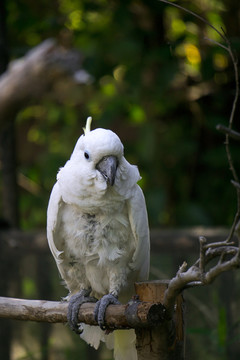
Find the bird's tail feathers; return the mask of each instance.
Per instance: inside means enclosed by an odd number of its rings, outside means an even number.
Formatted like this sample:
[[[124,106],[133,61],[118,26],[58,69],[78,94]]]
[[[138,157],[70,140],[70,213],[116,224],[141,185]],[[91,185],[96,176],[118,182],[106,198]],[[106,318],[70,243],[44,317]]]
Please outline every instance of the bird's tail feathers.
[[[83,331],[80,336],[86,342],[97,350],[100,344],[100,341],[105,342],[108,349],[113,349],[114,343],[114,337],[113,333],[105,336],[105,332],[100,329],[100,327],[87,325],[82,323],[81,328]]]
[[[115,330],[114,333],[114,359],[117,360],[137,360],[137,353],[135,345],[136,339],[135,331],[133,329],[129,330]]]
[[[83,330],[83,331],[80,336],[86,342],[97,350],[102,339],[102,335],[101,330],[97,327],[84,324],[81,324],[81,330]]]
[[[133,329],[127,330],[115,330],[114,332],[107,335],[99,327],[87,325],[85,324],[81,324],[83,331],[80,337],[97,350],[100,344],[100,341],[105,342],[107,349],[114,349],[114,360],[137,360],[137,352],[135,346],[136,337]]]

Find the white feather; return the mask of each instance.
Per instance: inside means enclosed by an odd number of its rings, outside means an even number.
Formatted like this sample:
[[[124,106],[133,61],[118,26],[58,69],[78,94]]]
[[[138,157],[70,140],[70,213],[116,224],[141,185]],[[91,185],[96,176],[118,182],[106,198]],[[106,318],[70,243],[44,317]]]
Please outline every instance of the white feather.
[[[59,219],[58,214],[62,203],[62,199],[58,187],[58,183],[56,183],[53,188],[50,198],[48,207],[47,216],[47,231],[48,243],[53,256],[54,256],[56,262],[60,263],[61,261],[60,257],[63,252],[64,251],[59,251],[56,247],[54,241],[54,233],[57,228],[57,223]]]

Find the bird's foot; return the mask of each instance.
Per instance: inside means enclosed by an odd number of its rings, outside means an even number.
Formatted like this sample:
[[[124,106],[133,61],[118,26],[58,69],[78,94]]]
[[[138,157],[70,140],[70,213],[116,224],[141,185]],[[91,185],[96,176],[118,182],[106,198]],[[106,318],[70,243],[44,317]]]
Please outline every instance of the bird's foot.
[[[97,300],[96,298],[92,297],[89,296],[91,291],[91,289],[87,289],[87,290],[84,289],[79,292],[71,297],[69,301],[67,317],[68,323],[71,330],[78,334],[79,334],[83,333],[79,326],[78,315],[80,306],[84,303],[89,302],[96,302]]]
[[[99,301],[97,301],[94,311],[94,316],[99,325],[102,330],[106,330],[105,321],[105,314],[107,307],[111,304],[117,305],[120,304],[120,303],[117,298],[117,297],[111,294],[106,294],[108,295],[104,295]]]

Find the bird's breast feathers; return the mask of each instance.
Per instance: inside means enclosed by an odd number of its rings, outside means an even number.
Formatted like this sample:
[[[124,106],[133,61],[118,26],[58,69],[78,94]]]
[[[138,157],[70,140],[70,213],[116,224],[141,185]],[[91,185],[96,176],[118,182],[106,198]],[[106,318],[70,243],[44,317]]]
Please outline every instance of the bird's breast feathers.
[[[64,252],[64,257],[71,258],[77,262],[80,261],[85,264],[91,261],[96,261],[99,266],[107,263],[105,262],[118,262],[122,257],[126,260],[131,258],[134,250],[133,247],[134,243],[133,236],[127,215],[127,212],[125,206],[118,204],[119,210],[105,213],[99,210],[95,213],[84,213],[76,206],[71,206],[66,204],[62,207],[61,214],[62,218],[61,227],[62,249]]]

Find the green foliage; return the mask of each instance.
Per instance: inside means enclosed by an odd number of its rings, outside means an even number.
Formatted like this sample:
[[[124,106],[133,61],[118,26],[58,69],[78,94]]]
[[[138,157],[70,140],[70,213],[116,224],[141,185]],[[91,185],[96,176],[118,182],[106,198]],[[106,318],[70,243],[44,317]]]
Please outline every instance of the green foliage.
[[[81,133],[87,116],[93,116],[93,127],[108,127],[119,134],[125,146],[126,158],[139,166],[142,177],[141,185],[145,191],[151,226],[228,225],[232,222],[235,209],[235,193],[230,184],[230,176],[223,143],[224,139],[215,129],[217,123],[227,124],[234,93],[234,75],[230,60],[226,52],[216,45],[205,40],[205,36],[220,42],[219,36],[213,30],[190,15],[177,9],[152,0],[100,1],[87,1],[61,0],[50,4],[46,1],[34,2],[9,0],[7,4],[9,46],[12,58],[19,56],[48,37],[55,37],[67,46],[72,44],[85,54],[84,67],[95,79],[91,85],[75,85],[71,82],[57,85],[55,91],[46,95],[42,103],[30,105],[18,115],[19,172],[25,177],[21,185],[21,223],[24,228],[44,226],[48,197],[58,169],[68,158],[78,137]],[[206,17],[217,28],[231,29],[230,38],[238,35],[232,30],[231,1],[200,1],[188,3],[188,8]],[[238,51],[240,42],[234,39],[234,46]],[[233,143],[236,161],[239,157]]]
[[[30,298],[36,295],[36,285],[35,281],[31,278],[27,277],[24,277],[22,283],[22,288],[23,296],[27,298]]]

